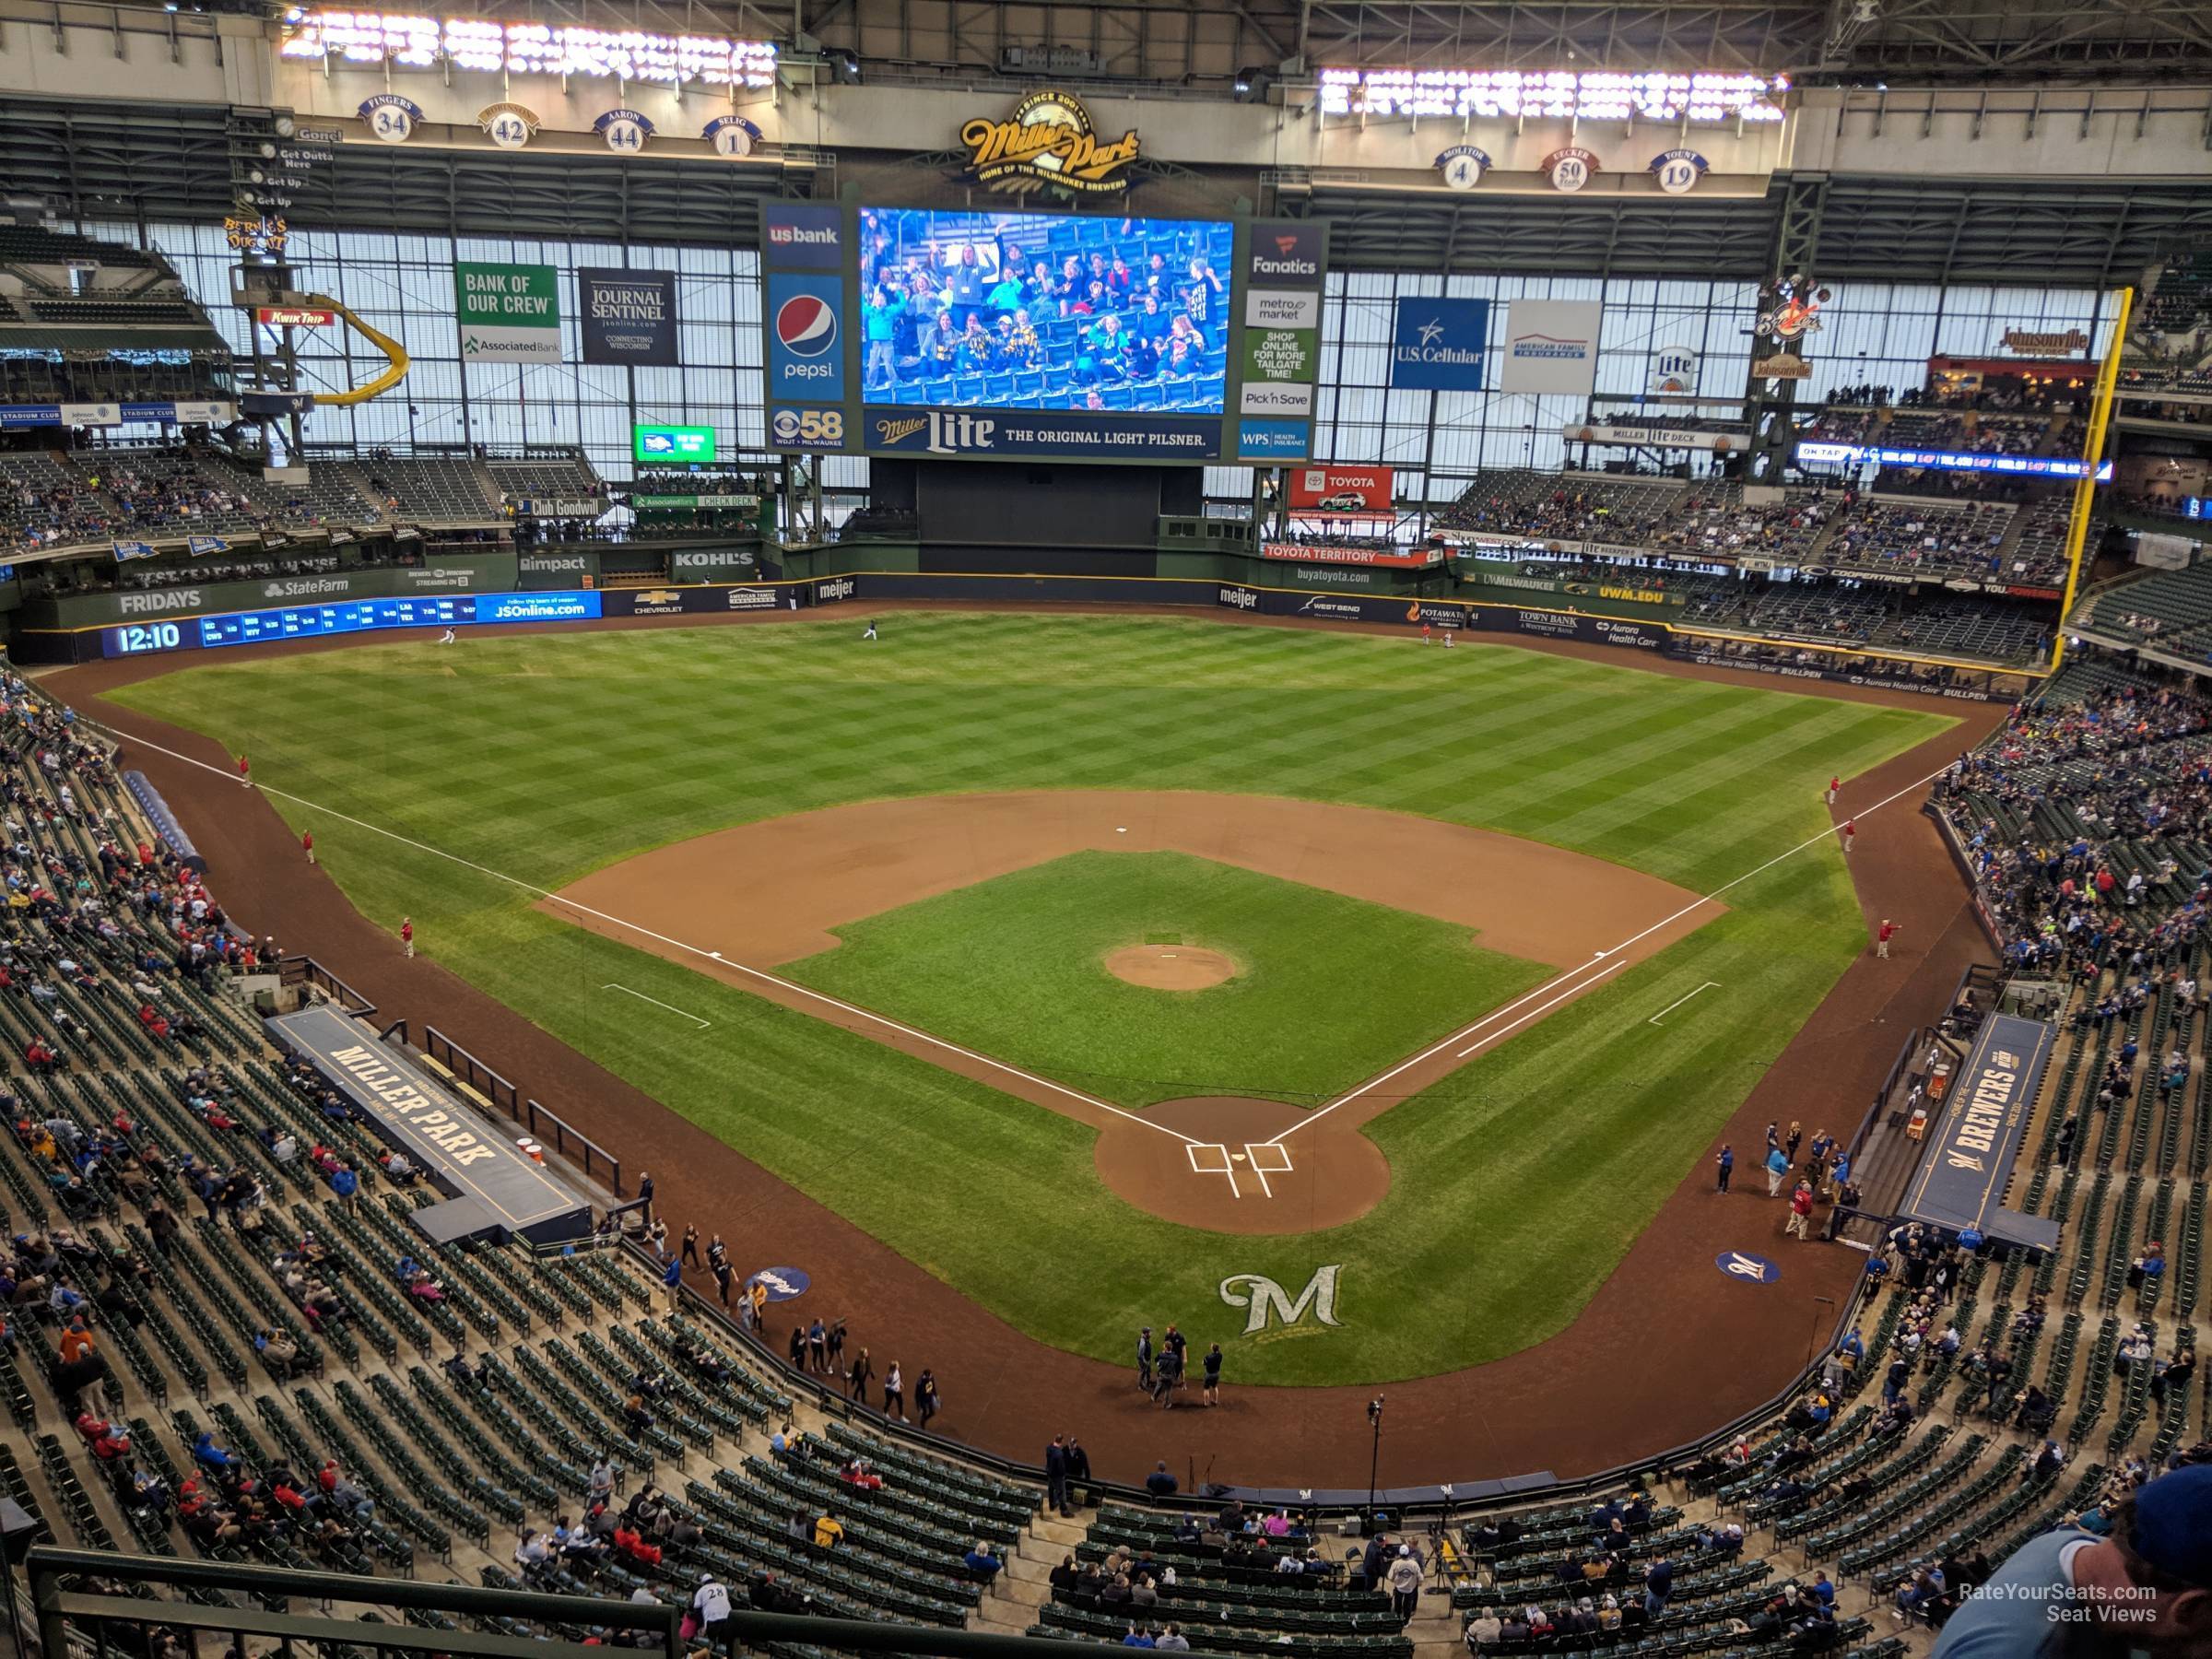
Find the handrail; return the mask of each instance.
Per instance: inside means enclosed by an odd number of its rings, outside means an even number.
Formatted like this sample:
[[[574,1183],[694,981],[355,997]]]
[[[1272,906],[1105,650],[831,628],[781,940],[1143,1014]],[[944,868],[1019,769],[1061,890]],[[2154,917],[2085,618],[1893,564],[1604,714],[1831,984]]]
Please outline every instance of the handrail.
[[[282,956],[277,965],[280,984],[290,989],[302,983],[311,984],[331,995],[346,1013],[367,1020],[379,1012],[377,1005],[311,956]]]
[[[608,1599],[389,1577],[371,1577],[209,1560],[90,1551],[40,1545],[26,1559],[41,1647],[49,1656],[70,1653],[70,1624],[91,1625],[98,1652],[140,1651],[146,1628],[157,1626],[232,1641],[244,1653],[246,1634],[274,1638],[276,1651],[337,1653],[365,1649],[463,1659],[597,1659],[606,1646],[506,1631],[501,1624],[532,1622],[589,1631],[638,1631],[655,1638],[664,1659],[677,1659],[695,1645],[680,1634],[684,1606],[676,1602]],[[784,1642],[852,1652],[911,1654],[931,1659],[1061,1659],[1107,1644],[1077,1638],[1041,1638],[848,1618],[759,1613],[736,1601],[743,1586],[733,1586],[733,1608],[727,1620],[729,1651],[771,1651]],[[450,1612],[487,1622],[487,1629],[453,1630],[285,1609],[319,1604]],[[236,1592],[251,1599],[247,1606],[92,1594],[65,1587],[76,1579]],[[110,1624],[130,1627],[127,1643],[110,1641]]]
[[[540,1139],[551,1138],[557,1154],[567,1159],[581,1150],[585,1179],[596,1179],[603,1169],[615,1197],[624,1195],[622,1160],[534,1098],[524,1096],[521,1088],[488,1065],[434,1026],[423,1026],[423,1053],[458,1077],[499,1110]]]

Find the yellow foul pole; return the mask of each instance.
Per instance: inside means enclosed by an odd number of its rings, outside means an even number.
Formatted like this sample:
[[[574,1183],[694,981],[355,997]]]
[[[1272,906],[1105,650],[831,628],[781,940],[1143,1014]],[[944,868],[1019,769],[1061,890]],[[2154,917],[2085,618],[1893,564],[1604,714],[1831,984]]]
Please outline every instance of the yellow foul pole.
[[[2083,453],[2084,470],[2075,488],[2066,542],[2067,576],[2060,608],[2060,626],[2055,631],[2049,671],[2054,673],[2063,662],[2065,642],[2064,624],[2072,608],[2080,582],[2087,534],[2093,510],[2097,469],[2103,456],[2123,353],[2135,296],[2132,288],[2118,290],[2118,307],[2111,344],[2099,371]]]

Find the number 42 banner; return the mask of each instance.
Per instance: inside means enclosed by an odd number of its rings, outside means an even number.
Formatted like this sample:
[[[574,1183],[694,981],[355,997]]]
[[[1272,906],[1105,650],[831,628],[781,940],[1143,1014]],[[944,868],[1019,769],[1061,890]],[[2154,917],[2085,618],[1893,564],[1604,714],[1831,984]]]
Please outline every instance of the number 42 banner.
[[[464,361],[558,364],[563,360],[558,274],[554,265],[456,262],[455,276],[461,357]]]

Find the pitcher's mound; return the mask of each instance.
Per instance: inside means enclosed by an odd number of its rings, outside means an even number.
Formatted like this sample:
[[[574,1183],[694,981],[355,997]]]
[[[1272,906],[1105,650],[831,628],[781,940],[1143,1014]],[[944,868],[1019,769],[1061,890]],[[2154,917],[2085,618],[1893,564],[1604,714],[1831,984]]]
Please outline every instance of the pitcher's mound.
[[[1189,946],[1147,944],[1119,948],[1104,957],[1104,965],[1116,978],[1145,988],[1183,992],[1200,991],[1224,982],[1236,976],[1236,962],[1220,952]]]

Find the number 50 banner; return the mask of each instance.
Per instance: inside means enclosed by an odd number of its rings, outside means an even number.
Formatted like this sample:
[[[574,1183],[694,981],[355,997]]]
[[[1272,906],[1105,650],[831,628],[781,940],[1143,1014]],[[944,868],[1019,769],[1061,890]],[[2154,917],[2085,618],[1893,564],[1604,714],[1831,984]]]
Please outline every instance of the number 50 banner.
[[[559,364],[563,360],[558,274],[552,265],[457,262],[455,275],[461,359],[465,361]]]

